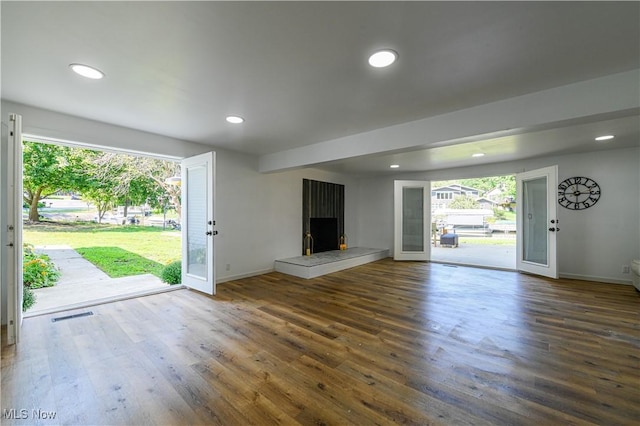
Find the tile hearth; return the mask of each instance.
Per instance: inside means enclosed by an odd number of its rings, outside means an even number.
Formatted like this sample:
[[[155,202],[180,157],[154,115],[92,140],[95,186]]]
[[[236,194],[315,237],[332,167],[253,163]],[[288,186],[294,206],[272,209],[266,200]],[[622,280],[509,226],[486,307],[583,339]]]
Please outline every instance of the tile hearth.
[[[278,260],[275,263],[275,270],[287,274],[309,279],[379,260],[389,256],[389,249],[383,249],[354,247],[343,251],[337,250],[318,253],[310,256],[301,256]]]

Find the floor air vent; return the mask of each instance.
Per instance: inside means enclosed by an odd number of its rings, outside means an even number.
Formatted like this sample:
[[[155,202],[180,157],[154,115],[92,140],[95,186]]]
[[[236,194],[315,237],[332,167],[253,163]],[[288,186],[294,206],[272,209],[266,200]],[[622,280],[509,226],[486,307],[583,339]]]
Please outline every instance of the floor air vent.
[[[52,318],[51,320],[52,322],[56,322],[77,318],[89,316],[90,316],[94,315],[92,311],[88,311],[90,312],[85,312],[62,317]]]

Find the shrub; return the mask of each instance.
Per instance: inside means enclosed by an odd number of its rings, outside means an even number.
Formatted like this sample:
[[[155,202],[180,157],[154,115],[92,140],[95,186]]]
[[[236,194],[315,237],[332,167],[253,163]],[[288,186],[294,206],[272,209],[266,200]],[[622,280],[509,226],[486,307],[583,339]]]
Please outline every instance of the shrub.
[[[60,276],[60,273],[48,256],[44,254],[38,254],[34,252],[32,244],[24,244],[23,249],[23,280],[24,286],[33,289],[53,286]]]
[[[504,210],[497,208],[494,207],[493,210],[495,219],[498,220],[505,220],[506,218],[506,213]]]
[[[36,296],[32,290],[25,286],[23,286],[23,298],[22,311],[25,312],[35,304],[36,300]]]
[[[181,261],[175,261],[168,264],[162,271],[161,276],[162,281],[172,285],[177,284],[181,284]]]

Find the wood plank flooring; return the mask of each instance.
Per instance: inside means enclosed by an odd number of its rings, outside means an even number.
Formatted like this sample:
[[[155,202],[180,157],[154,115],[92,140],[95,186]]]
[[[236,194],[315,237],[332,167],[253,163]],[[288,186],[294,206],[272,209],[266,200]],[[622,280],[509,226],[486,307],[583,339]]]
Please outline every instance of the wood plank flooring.
[[[260,425],[283,424],[329,425],[410,424],[563,425],[567,424],[632,425],[640,421],[640,296],[632,287],[570,280],[548,280],[517,273],[413,262],[401,263],[388,259],[311,280],[274,273],[218,285],[218,295],[210,298],[186,289],[66,312],[93,311],[95,315],[52,323],[59,314],[29,318],[24,321],[22,344],[2,349],[2,424],[157,425]],[[54,419],[38,418],[38,412],[55,413]]]

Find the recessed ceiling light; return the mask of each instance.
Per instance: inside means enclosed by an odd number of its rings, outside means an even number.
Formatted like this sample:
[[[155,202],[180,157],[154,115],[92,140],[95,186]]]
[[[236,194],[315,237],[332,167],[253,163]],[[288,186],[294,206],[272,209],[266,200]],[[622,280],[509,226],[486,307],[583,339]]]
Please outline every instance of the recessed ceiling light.
[[[244,122],[244,118],[243,118],[239,116],[227,116],[226,119],[227,122],[234,124],[240,124]]]
[[[386,67],[394,63],[398,56],[397,52],[390,49],[384,49],[376,52],[369,57],[369,64],[373,67],[379,68]]]
[[[397,164],[394,164],[390,165],[390,168],[397,168],[401,167]]]
[[[92,79],[101,79],[104,77],[104,73],[97,69],[86,65],[74,63],[68,66],[76,73],[84,77]]]
[[[473,156],[471,157],[482,157],[486,154],[482,153],[475,153],[471,155]]]
[[[597,141],[603,141],[610,140],[614,138],[614,135],[605,135],[594,138]]]

